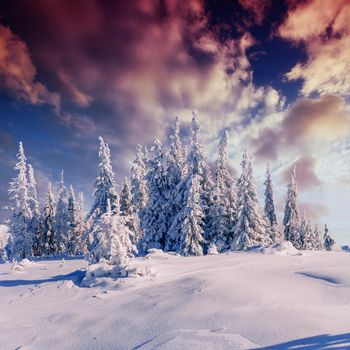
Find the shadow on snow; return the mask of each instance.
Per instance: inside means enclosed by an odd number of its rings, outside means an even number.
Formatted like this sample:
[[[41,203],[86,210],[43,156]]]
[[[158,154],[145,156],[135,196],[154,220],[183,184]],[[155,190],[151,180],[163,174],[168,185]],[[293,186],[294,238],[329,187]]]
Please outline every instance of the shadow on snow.
[[[77,270],[65,275],[57,275],[46,279],[26,280],[21,279],[11,280],[0,280],[0,287],[11,287],[29,285],[34,285],[53,282],[66,281],[72,281],[76,286],[81,287],[80,285],[85,275],[85,271],[79,270]]]
[[[326,334],[305,338],[298,339],[283,343],[273,345],[260,348],[258,349],[275,350],[297,350],[301,349],[306,350],[315,350],[334,349],[341,350],[350,349],[350,333],[344,333],[346,334],[332,335]]]

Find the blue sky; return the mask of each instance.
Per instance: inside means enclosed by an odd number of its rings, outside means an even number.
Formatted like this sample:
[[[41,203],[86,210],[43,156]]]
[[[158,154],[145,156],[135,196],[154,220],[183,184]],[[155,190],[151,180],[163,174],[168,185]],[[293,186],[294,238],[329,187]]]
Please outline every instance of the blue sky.
[[[97,138],[101,135],[110,143],[114,167],[119,183],[127,175],[137,143],[149,145],[155,135],[167,145],[167,136],[175,115],[180,115],[183,135],[187,134],[192,109],[198,110],[202,124],[202,134],[209,160],[214,161],[219,136],[223,129],[230,131],[230,163],[238,175],[241,150],[246,147],[254,156],[257,185],[261,194],[266,162],[272,163],[275,192],[280,221],[290,169],[297,162],[301,207],[314,223],[328,223],[339,243],[349,243],[350,221],[346,212],[350,202],[344,195],[349,189],[349,131],[350,57],[349,33],[350,5],[346,0],[302,1],[243,0],[235,1],[136,1],[132,2],[66,1],[61,2],[38,0],[27,2],[14,0],[0,2],[0,152],[2,167],[0,178],[0,199],[2,206],[6,206],[8,182],[14,174],[13,169],[18,141],[23,141],[27,156],[36,171],[40,198],[44,197],[48,181],[57,182],[61,169],[65,170],[66,184],[72,183],[76,190],[84,192],[88,206],[91,199],[91,186],[97,171]],[[9,211],[1,210],[0,216],[3,220]]]

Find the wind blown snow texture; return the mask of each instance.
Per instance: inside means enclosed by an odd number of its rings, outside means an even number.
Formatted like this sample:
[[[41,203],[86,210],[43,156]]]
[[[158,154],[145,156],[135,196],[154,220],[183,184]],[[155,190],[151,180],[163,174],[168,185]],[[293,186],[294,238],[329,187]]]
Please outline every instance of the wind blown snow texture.
[[[279,349],[308,348],[312,349],[335,348],[345,349],[350,347],[349,327],[350,323],[350,254],[338,252],[305,252],[301,256],[289,243],[272,249],[249,253],[234,252],[212,256],[194,257],[180,257],[154,250],[146,257],[134,259],[132,264],[136,274],[147,269],[154,272],[144,277],[132,277],[115,280],[101,277],[97,280],[97,287],[86,288],[80,287],[84,273],[81,269],[88,263],[81,259],[37,261],[25,264],[17,273],[13,271],[10,264],[0,264],[0,329],[1,349],[85,349],[126,349],[195,349]]]

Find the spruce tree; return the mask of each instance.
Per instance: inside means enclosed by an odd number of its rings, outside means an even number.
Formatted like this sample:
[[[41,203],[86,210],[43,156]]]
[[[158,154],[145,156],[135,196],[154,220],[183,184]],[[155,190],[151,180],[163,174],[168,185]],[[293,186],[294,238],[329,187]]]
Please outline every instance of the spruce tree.
[[[104,262],[121,267],[124,267],[128,260],[132,252],[136,250],[136,248],[130,240],[131,232],[124,224],[118,211],[113,211],[109,205],[109,201],[108,199],[107,211],[98,219],[93,227],[93,232],[94,240],[89,255],[89,262],[93,264],[95,263]]]
[[[25,155],[22,142],[20,142],[17,157],[17,162],[14,168],[18,173],[16,177],[10,182],[9,193],[9,197],[13,204],[13,211],[10,222],[10,245],[9,250],[11,258],[20,259],[28,258],[33,255],[33,247],[34,235],[31,226],[32,214],[30,200],[28,194],[27,167]]]
[[[186,163],[188,171],[188,176],[197,175],[199,176],[199,189],[200,200],[204,213],[203,223],[203,227],[205,231],[205,238],[209,237],[209,233],[206,227],[209,217],[209,208],[213,203],[212,196],[212,192],[214,187],[211,174],[211,171],[205,159],[202,145],[200,141],[199,131],[200,129],[197,112],[193,111],[191,130],[192,128],[191,138],[191,142],[190,149],[188,154]]]
[[[178,192],[181,188],[180,184],[184,178],[185,172],[185,163],[184,154],[180,137],[180,126],[179,117],[175,117],[174,131],[170,136],[170,147],[166,157],[166,161],[165,176],[167,188],[166,199],[166,209],[167,227],[169,229],[181,208],[181,204],[177,201],[178,197]],[[173,250],[173,240],[171,236],[167,235],[166,237],[165,250],[169,251]]]
[[[72,186],[71,184],[68,197],[67,214],[68,222],[67,220],[68,225],[67,240],[65,252],[69,255],[75,255],[79,241],[80,237],[78,237],[77,230],[77,212],[75,196],[74,191]]]
[[[100,146],[99,151],[99,172],[94,184],[94,190],[93,194],[94,200],[92,208],[87,218],[91,218],[93,221],[98,220],[101,215],[107,212],[107,205],[108,201],[110,202],[111,210],[116,213],[119,209],[119,197],[117,191],[117,187],[115,182],[114,173],[112,167],[110,150],[107,143],[103,139],[102,137],[99,137]]]
[[[64,182],[64,174],[63,169],[61,173],[61,178],[56,191],[57,195],[56,211],[55,216],[55,227],[54,227],[56,238],[57,249],[56,254],[60,255],[66,253],[68,248],[70,237],[69,239],[70,227],[69,223],[68,202],[68,194]]]
[[[83,255],[87,253],[88,244],[87,240],[86,231],[86,223],[85,219],[86,215],[85,210],[83,193],[81,191],[78,196],[78,198],[76,202],[76,228],[75,232],[76,242],[74,254],[77,255]]]
[[[41,233],[40,221],[41,217],[40,216],[40,212],[39,203],[37,197],[37,191],[36,186],[37,188],[33,167],[28,163],[28,192],[29,206],[32,213],[32,217],[30,223],[30,230],[32,234],[33,238],[33,254],[36,256],[40,255],[39,249],[40,245]]]
[[[124,223],[129,229],[132,233],[131,239],[133,244],[137,246],[142,237],[139,219],[132,201],[131,186],[129,179],[125,178],[120,195],[120,216],[124,219]]]
[[[285,239],[291,242],[295,248],[300,249],[302,248],[302,243],[300,235],[299,212],[297,205],[297,194],[296,171],[295,165],[291,177],[291,182],[288,186],[287,199],[285,207],[283,224],[285,225],[284,232]]]
[[[42,218],[41,229],[40,252],[41,255],[52,255],[56,254],[57,250],[57,238],[55,232],[55,201],[54,196],[52,192],[51,184],[49,181],[48,188],[46,197],[46,201],[43,212]]]
[[[318,225],[315,225],[314,235],[316,244],[315,245],[315,250],[323,250],[324,248],[323,242],[323,238],[322,236],[319,228]]]
[[[216,163],[216,181],[214,194],[217,199],[213,198],[213,206],[216,207],[209,211],[209,227],[222,227],[219,231],[208,228],[209,235],[217,244],[219,251],[229,248],[234,232],[237,219],[237,198],[235,182],[233,177],[228,169],[228,157],[227,153],[228,141],[228,132],[226,131],[222,134],[219,145],[218,157]],[[215,218],[221,222],[215,223]],[[221,211],[222,213],[219,217],[218,213]]]
[[[167,192],[167,186],[164,174],[163,155],[161,142],[157,139],[155,139],[151,151],[152,155],[148,163],[148,172],[146,176],[147,181],[149,198],[146,206],[141,213],[141,227],[144,231],[144,249],[154,248],[163,249],[164,247],[167,230],[167,216],[164,208],[166,208],[166,199],[165,195]]]
[[[244,250],[255,245],[267,245],[272,242],[264,228],[264,225],[262,219],[259,215],[258,210],[258,199],[254,181],[252,166],[250,157],[248,157],[246,150],[243,154],[241,165],[242,169],[242,173],[238,181],[238,217],[233,239],[231,246],[231,249],[236,250]]]
[[[307,250],[315,250],[316,246],[316,242],[313,231],[312,230],[311,225],[309,221],[306,221],[304,213],[302,213],[300,224],[299,232],[300,232],[301,245],[300,249]]]
[[[330,235],[329,232],[327,225],[325,225],[324,230],[323,243],[324,247],[327,251],[331,251],[333,246],[334,246],[336,242],[335,241]]]
[[[148,199],[148,192],[146,175],[148,170],[147,169],[147,150],[140,145],[138,145],[136,149],[136,159],[133,161],[131,169],[131,184],[132,204],[134,207],[137,214],[146,207]]]
[[[265,187],[265,203],[264,210],[265,216],[267,220],[267,228],[270,237],[273,243],[280,242],[281,240],[281,235],[277,227],[277,218],[276,218],[274,202],[273,197],[273,188],[271,176],[271,170],[269,164],[267,164],[266,179],[264,183]]]
[[[180,254],[185,256],[196,255],[203,255],[203,249],[206,243],[204,238],[203,224],[204,213],[200,204],[200,181],[201,179],[199,175],[194,174],[189,176],[186,183],[186,190],[184,194],[184,205],[176,217],[170,229],[170,234],[174,237],[178,237],[174,245],[174,250]]]
[[[209,239],[211,247],[210,249],[213,250],[215,245],[218,252],[223,251],[228,248],[230,240],[229,236],[228,215],[226,209],[223,205],[221,199],[221,194],[219,188],[216,186],[213,192],[213,203],[210,207],[209,212],[209,217],[207,227]]]

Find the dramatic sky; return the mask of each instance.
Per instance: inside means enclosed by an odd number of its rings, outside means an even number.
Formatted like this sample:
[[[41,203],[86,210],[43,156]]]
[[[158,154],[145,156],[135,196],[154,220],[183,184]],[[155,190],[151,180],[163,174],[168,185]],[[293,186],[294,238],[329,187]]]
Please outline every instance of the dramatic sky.
[[[97,171],[98,135],[103,136],[111,146],[114,167],[119,183],[126,176],[137,144],[149,145],[155,135],[165,144],[175,115],[179,115],[182,122],[182,133],[187,143],[192,108],[198,110],[208,159],[214,161],[219,135],[224,129],[230,132],[229,152],[231,165],[238,175],[241,152],[245,147],[253,154],[257,186],[262,196],[265,167],[268,161],[272,166],[276,201],[280,220],[291,169],[296,162],[300,206],[313,223],[328,224],[339,243],[350,243],[350,156],[350,0],[223,0],[219,1],[143,0],[124,1],[70,0],[1,0],[0,5],[0,207],[6,206],[8,182],[15,174],[13,170],[18,142],[23,141],[26,154],[36,172],[40,198],[44,197],[48,181],[57,182],[60,170],[65,169],[66,183],[85,193],[87,203],[91,203],[91,187]],[[1,208],[0,217],[4,218],[8,212]]]

